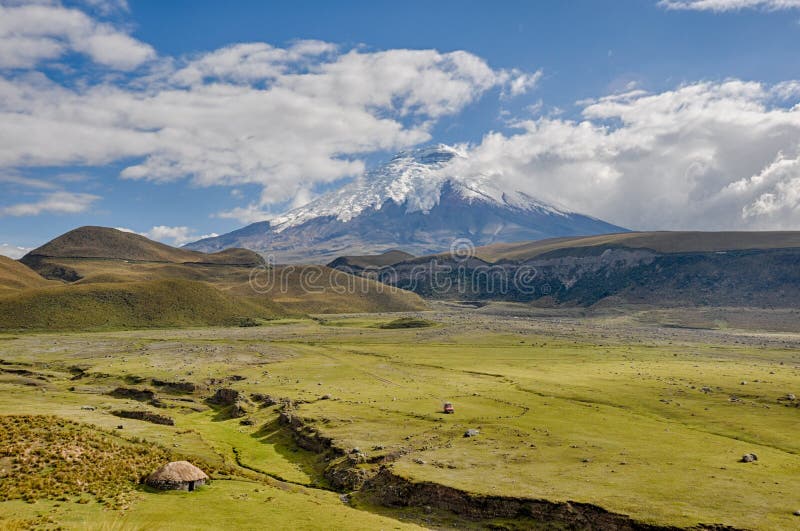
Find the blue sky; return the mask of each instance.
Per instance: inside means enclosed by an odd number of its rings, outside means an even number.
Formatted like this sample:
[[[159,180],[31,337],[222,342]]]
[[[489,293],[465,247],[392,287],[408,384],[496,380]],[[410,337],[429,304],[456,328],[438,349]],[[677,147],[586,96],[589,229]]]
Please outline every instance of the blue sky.
[[[466,143],[475,164],[461,170],[490,173],[504,184],[635,229],[800,229],[800,120],[798,116],[800,9],[794,0],[707,0],[663,3],[647,0],[516,2],[281,2],[125,1],[24,2],[0,0],[0,248],[0,253],[16,255],[74,227],[87,224],[123,227],[178,245],[207,234],[226,232],[303,202],[355,176],[400,148],[433,142]]]

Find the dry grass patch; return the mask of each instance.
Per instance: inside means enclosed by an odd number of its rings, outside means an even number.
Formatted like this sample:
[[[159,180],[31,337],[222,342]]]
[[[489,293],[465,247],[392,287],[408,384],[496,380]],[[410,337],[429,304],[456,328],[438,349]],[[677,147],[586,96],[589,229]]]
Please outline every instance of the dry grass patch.
[[[172,459],[168,451],[152,444],[138,444],[96,430],[84,425],[53,416],[35,415],[0,416],[0,501],[19,499],[32,503],[40,499],[65,501],[77,498],[77,503],[87,503],[93,499],[111,508],[122,508],[126,503],[126,494],[133,490],[142,477]]]

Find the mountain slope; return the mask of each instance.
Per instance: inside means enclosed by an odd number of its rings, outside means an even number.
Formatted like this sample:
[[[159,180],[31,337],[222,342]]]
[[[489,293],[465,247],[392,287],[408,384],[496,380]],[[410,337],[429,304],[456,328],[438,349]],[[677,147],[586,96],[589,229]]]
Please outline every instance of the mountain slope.
[[[187,248],[207,252],[217,251],[234,246],[249,248],[273,256],[277,262],[326,262],[343,255],[377,254],[396,247],[415,254],[427,254],[448,249],[454,240],[464,238],[477,245],[564,236],[601,234],[626,231],[620,227],[540,201],[524,193],[504,190],[487,176],[465,178],[456,174],[454,162],[465,155],[453,147],[440,145],[402,153],[349,184],[270,221],[256,223],[227,234],[190,243]]]

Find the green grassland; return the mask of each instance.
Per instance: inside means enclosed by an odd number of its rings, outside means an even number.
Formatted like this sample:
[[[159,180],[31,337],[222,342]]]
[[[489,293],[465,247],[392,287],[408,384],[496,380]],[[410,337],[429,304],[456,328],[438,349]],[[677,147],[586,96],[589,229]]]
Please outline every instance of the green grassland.
[[[275,321],[275,326],[0,336],[0,410],[6,415],[53,415],[108,437],[125,438],[120,446],[147,441],[156,449],[189,459],[210,470],[213,482],[196,493],[157,493],[129,483],[124,506],[111,508],[94,498],[88,503],[27,497],[0,502],[0,525],[81,528],[223,527],[320,528],[478,527],[492,524],[530,528],[538,525],[530,521],[470,520],[437,510],[380,508],[374,494],[354,493],[344,502],[325,474],[328,456],[300,448],[278,415],[284,411],[346,453],[357,447],[367,462],[354,466],[368,475],[377,471],[380,460],[396,475],[417,482],[433,482],[475,494],[590,503],[649,524],[684,526],[715,523],[750,529],[796,529],[800,518],[791,514],[800,508],[800,408],[786,394],[800,394],[800,336],[795,332],[767,333],[732,329],[708,331],[660,326],[623,315],[577,319],[490,314],[485,310],[448,310],[407,316],[437,323],[429,328],[383,328],[398,316],[378,315]],[[205,400],[221,387],[240,390],[245,418],[230,418],[228,410]],[[174,427],[118,418],[109,413],[117,409],[142,409],[174,418]],[[107,394],[117,386],[155,390],[163,408]],[[167,392],[152,380],[195,383],[193,392]],[[455,415],[441,413],[443,401],[454,402]],[[758,455],[756,463],[738,462],[749,451]],[[258,401],[253,393],[272,396],[275,403]],[[479,436],[465,438],[465,430],[480,429]],[[119,466],[133,474],[123,458]]]

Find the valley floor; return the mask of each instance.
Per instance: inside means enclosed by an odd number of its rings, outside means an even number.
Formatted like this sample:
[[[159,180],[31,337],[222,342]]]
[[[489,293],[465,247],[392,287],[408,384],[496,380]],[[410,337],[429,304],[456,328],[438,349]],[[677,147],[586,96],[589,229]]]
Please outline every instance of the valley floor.
[[[40,414],[71,420],[99,434],[110,448],[132,445],[143,455],[150,448],[192,461],[209,471],[213,482],[195,492],[156,492],[129,481],[109,504],[108,483],[75,483],[56,495],[46,490],[70,478],[52,479],[54,464],[0,454],[0,527],[129,529],[152,528],[390,529],[410,527],[601,527],[581,507],[597,507],[633,519],[618,525],[689,526],[719,524],[748,529],[797,529],[800,509],[800,406],[789,395],[800,395],[800,326],[795,311],[723,310],[545,310],[510,304],[494,304],[477,308],[439,302],[431,311],[408,314],[436,323],[428,328],[381,329],[398,314],[328,315],[308,319],[284,320],[253,328],[208,328],[91,333],[0,335],[0,410],[19,424],[41,422]],[[424,484],[448,487],[473,501],[506,498],[572,503],[557,522],[536,522],[523,515],[455,503],[450,496],[421,498]],[[392,487],[373,479],[381,471],[418,494],[407,508],[387,494]],[[239,390],[244,413],[206,401],[219,388]],[[120,418],[111,413],[120,410],[145,411],[174,419],[174,426]],[[155,391],[155,400],[113,394],[119,388]],[[88,438],[77,435],[66,451],[72,456]],[[453,402],[455,415],[441,413],[444,401]],[[758,455],[754,463],[738,462],[748,452]]]

